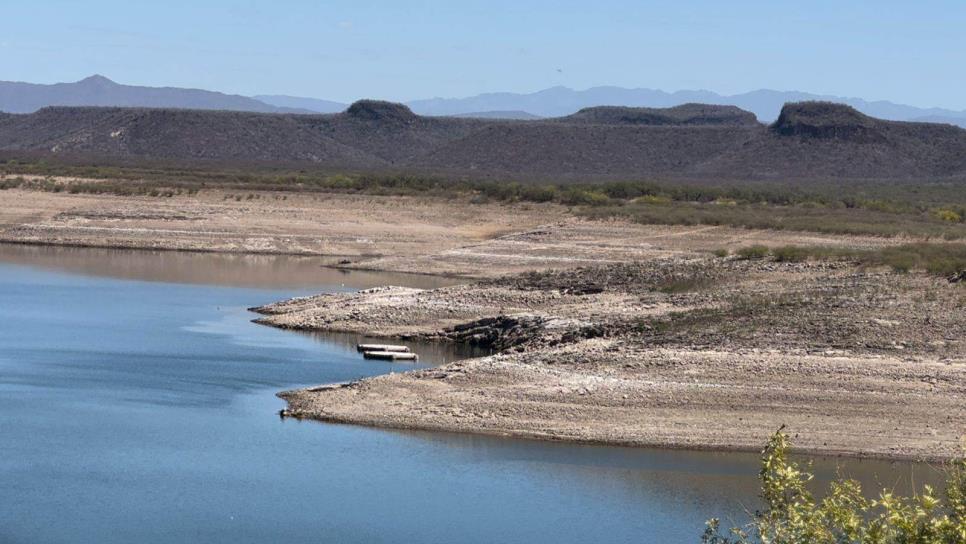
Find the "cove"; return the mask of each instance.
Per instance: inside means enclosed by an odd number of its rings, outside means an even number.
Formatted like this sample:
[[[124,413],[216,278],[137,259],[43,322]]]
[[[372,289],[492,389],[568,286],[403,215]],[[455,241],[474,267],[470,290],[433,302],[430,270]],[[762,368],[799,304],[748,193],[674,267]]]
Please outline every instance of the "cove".
[[[573,445],[472,436],[394,431],[279,419],[279,390],[410,369],[414,365],[363,360],[354,350],[355,337],[313,336],[254,325],[246,308],[292,296],[388,284],[431,287],[448,282],[434,278],[373,273],[345,273],[321,268],[311,259],[0,246],[0,543],[104,542],[556,542],[697,542],[706,518],[716,516],[740,522],[756,504],[757,454],[674,451]],[[833,478],[838,468],[870,485],[941,480],[931,467],[904,463],[815,459],[819,480]],[[434,365],[480,353],[456,346],[422,345],[420,365]]]

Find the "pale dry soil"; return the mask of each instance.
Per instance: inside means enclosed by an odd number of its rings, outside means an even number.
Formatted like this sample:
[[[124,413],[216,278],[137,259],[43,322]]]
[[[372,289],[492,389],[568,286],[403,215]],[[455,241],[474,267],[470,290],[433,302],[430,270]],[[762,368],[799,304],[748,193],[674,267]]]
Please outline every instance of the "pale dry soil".
[[[198,194],[167,197],[98,195],[16,190],[0,191],[0,242],[72,246],[306,255],[330,258],[324,261],[333,264],[346,260],[356,262],[383,257],[426,254],[476,243],[507,233],[528,229],[563,217],[562,209],[532,206],[518,213],[496,205],[467,206],[465,202],[414,198],[300,193],[203,191]]]
[[[897,243],[903,240],[868,237],[840,237],[807,233],[757,231],[719,227],[640,225],[620,221],[594,222],[577,219],[562,206],[547,204],[471,204],[467,198],[447,199],[308,193],[204,190],[195,195],[165,197],[74,194],[14,189],[0,191],[0,242],[91,247],[153,249],[318,256],[323,264],[348,268],[470,277],[495,277],[508,273],[614,262],[626,262],[763,243],[769,245],[796,244],[845,245],[866,247]],[[73,179],[57,179],[68,189]]]
[[[499,350],[494,356],[457,362],[437,368],[283,393],[288,416],[398,428],[466,432],[622,445],[757,450],[780,425],[787,425],[801,451],[846,455],[938,460],[958,456],[966,427],[966,288],[926,275],[859,269],[849,264],[785,264],[705,257],[671,258],[638,264],[598,265],[561,273],[531,274],[473,285],[424,290],[391,287],[297,299],[261,308],[262,323],[288,328],[354,332],[368,335],[475,342]],[[695,287],[679,293],[681,284]]]

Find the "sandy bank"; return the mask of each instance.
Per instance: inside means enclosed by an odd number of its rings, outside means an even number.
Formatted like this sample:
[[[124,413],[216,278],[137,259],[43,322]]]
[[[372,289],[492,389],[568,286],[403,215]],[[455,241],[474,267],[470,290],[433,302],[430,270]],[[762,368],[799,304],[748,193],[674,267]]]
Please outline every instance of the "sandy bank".
[[[565,207],[551,204],[473,204],[466,197],[453,199],[286,192],[238,192],[215,190],[165,197],[77,194],[11,189],[0,192],[0,242],[85,247],[152,249],[254,254],[284,254],[317,257],[321,264],[343,268],[469,277],[494,277],[517,272],[652,259],[759,243],[873,246],[900,242],[874,237],[846,237],[790,232],[779,233],[720,227],[641,225],[618,221],[583,221],[572,216]]]
[[[942,459],[960,454],[960,439],[966,432],[966,363],[962,331],[966,330],[966,290],[924,275],[857,270],[846,264],[784,264],[708,258],[672,259],[629,265],[607,265],[564,272],[516,276],[475,285],[426,290],[391,288],[306,298],[261,308],[264,323],[284,327],[474,342],[502,349],[499,355],[454,363],[436,369],[377,377],[334,388],[315,388],[283,393],[291,416],[399,428],[467,432],[623,445],[756,450],[779,425],[788,425],[802,451],[893,458]]]

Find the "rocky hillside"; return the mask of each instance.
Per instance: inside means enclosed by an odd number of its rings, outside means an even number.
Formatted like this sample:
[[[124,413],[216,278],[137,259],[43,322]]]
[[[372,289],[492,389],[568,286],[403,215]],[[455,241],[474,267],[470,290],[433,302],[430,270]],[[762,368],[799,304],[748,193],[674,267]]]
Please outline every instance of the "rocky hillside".
[[[609,107],[588,108],[568,117],[536,120],[508,120],[418,116],[402,104],[361,100],[339,114],[307,115],[157,109],[48,107],[32,114],[0,115],[0,150],[101,158],[239,161],[246,163],[304,163],[332,169],[397,170],[534,179],[569,177],[735,179],[878,178],[898,179],[945,178],[966,179],[966,130],[947,125],[885,121],[868,117],[847,106],[815,102],[787,104],[773,126],[760,125],[752,114],[731,106],[691,104],[664,109]]]

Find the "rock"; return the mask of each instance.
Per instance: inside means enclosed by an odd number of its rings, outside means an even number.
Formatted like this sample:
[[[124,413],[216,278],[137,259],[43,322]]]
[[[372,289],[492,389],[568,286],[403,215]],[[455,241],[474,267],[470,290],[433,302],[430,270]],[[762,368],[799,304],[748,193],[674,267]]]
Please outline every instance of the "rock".
[[[881,319],[877,318],[874,318],[870,321],[873,323],[885,327],[894,327],[900,324],[900,322],[892,320]]]

